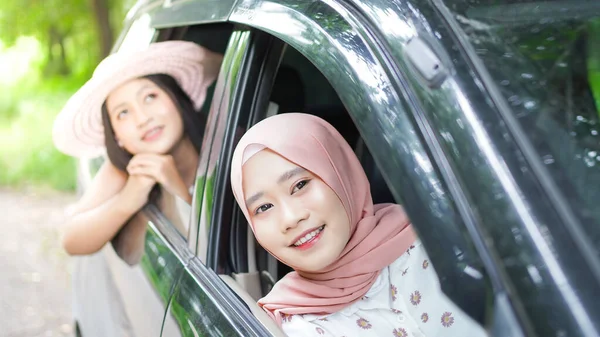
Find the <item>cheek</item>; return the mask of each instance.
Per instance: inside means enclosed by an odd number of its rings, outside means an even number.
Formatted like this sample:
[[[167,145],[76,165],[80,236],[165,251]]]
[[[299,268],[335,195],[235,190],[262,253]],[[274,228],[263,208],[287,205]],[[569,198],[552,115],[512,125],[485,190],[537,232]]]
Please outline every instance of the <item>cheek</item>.
[[[350,221],[343,205],[337,196],[328,186],[324,185],[318,193],[318,196],[315,196],[315,200],[318,204],[322,211],[326,220],[332,221],[336,228],[337,233],[346,237],[349,237],[350,229]]]
[[[113,125],[113,130],[117,139],[119,139],[123,144],[127,145],[132,143],[134,138],[133,136],[135,135],[135,130],[132,130],[131,123],[126,122],[122,122],[115,125],[117,126]]]
[[[254,229],[254,233],[257,240],[261,246],[267,250],[272,251],[276,246],[278,233],[273,226],[273,224],[267,221],[253,221],[254,225],[255,225]]]
[[[174,104],[170,102],[161,102],[155,106],[157,114],[166,119],[170,120],[172,122],[179,124],[183,124],[181,116],[177,108]]]

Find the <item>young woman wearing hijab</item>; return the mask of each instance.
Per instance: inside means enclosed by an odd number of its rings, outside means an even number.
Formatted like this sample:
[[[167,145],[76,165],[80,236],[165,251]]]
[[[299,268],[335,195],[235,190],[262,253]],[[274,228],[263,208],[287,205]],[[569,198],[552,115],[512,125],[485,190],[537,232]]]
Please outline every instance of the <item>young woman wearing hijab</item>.
[[[373,204],[368,180],[357,158],[345,140],[330,124],[315,116],[298,113],[271,116],[252,127],[241,139],[234,152],[231,176],[233,192],[260,245],[283,263],[295,269],[277,283],[269,294],[257,302],[282,328],[288,336],[447,336],[473,337],[486,336],[485,331],[450,301],[441,291],[438,278],[402,207],[395,204]]]
[[[63,232],[63,246],[69,254],[78,255],[95,253],[112,239],[125,223],[151,199],[157,196],[159,184],[172,194],[189,203],[206,119],[198,111],[204,104],[208,86],[215,81],[223,57],[192,42],[176,41],[152,43],[144,50],[116,53],[109,56],[99,64],[90,80],[71,97],[55,120],[53,131],[53,139],[56,147],[66,154],[77,157],[96,157],[105,153],[109,160],[105,161],[94,178],[91,186],[77,203],[69,209],[69,217]]]

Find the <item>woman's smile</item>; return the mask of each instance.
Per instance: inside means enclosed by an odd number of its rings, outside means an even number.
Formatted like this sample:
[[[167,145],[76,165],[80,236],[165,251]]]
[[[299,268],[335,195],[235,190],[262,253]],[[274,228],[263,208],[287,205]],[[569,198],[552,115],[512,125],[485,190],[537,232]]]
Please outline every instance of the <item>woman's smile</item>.
[[[297,249],[303,250],[307,250],[315,246],[320,239],[324,230],[325,224],[315,229],[310,230],[300,235],[290,247]]]
[[[164,126],[156,126],[145,132],[142,137],[142,141],[147,142],[152,142],[158,139],[159,139],[163,132]]]

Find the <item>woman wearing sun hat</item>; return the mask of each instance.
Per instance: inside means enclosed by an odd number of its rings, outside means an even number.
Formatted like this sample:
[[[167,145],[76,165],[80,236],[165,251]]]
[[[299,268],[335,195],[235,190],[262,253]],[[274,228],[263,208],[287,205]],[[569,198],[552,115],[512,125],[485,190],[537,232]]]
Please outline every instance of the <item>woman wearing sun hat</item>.
[[[53,128],[53,142],[62,153],[81,158],[90,158],[106,154],[109,160],[105,161],[95,177],[90,187],[76,204],[70,208],[68,220],[64,227],[63,246],[68,253],[74,255],[90,254],[99,250],[112,239],[125,223],[151,199],[157,196],[157,185],[189,203],[191,199],[190,190],[193,184],[206,118],[198,112],[205,102],[207,88],[215,81],[222,61],[222,56],[191,42],[169,41],[150,44],[146,50],[114,53],[100,63],[89,80],[72,96],[56,118]]]

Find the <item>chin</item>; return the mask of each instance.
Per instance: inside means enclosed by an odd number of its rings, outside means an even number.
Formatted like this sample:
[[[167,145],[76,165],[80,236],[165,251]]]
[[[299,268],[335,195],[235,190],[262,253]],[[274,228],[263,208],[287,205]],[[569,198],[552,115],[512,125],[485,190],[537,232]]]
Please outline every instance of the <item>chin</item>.
[[[319,272],[326,268],[330,263],[326,264],[323,264],[321,261],[320,263],[308,264],[303,265],[298,267],[299,268],[294,268],[300,271],[308,272],[312,273]]]
[[[165,141],[159,143],[149,147],[148,152],[162,155],[171,153],[178,143],[174,141]]]

